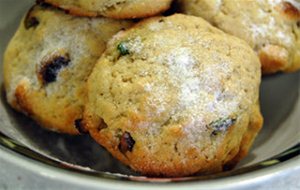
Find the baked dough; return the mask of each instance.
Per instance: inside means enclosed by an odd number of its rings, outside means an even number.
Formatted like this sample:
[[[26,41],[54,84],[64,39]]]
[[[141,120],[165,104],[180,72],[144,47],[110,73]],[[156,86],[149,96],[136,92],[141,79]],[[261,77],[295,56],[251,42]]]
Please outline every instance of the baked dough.
[[[45,2],[69,11],[72,14],[80,16],[99,16],[99,15],[112,18],[124,19],[135,18],[149,17],[150,16],[156,15],[166,10],[170,7],[172,0],[39,0],[39,2]]]
[[[300,3],[296,0],[179,0],[179,6],[182,12],[188,14],[202,17],[215,26],[228,33],[236,36],[248,42],[249,45],[256,51],[260,58],[263,73],[267,74],[279,72],[288,72],[297,71],[300,67]]]
[[[8,102],[16,109],[35,119],[41,125],[51,130],[71,134],[78,134],[75,124],[78,119],[82,118],[82,114],[86,93],[85,89],[87,78],[96,62],[106,47],[106,43],[112,36],[122,29],[131,26],[132,23],[128,21],[120,21],[104,18],[85,18],[73,17],[55,9],[34,6],[27,14],[21,23],[15,35],[8,46],[4,56],[4,83],[7,94]]]
[[[117,158],[130,167],[148,176],[185,176],[197,173],[213,173],[222,171],[225,166],[235,164],[246,155],[255,137],[262,125],[262,117],[259,110],[258,100],[261,77],[260,63],[255,53],[244,41],[224,33],[211,25],[201,18],[177,14],[169,17],[158,17],[145,20],[128,30],[120,32],[109,42],[108,47],[96,65],[88,81],[88,99],[85,109],[82,124],[95,140],[103,146]]]

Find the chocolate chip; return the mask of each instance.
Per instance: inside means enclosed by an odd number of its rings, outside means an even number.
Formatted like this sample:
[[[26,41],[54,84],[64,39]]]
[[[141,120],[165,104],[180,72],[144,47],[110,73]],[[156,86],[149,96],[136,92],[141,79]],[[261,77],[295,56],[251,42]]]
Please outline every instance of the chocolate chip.
[[[235,165],[236,164],[225,164],[223,167],[223,171],[229,171],[233,169]]]
[[[141,19],[137,19],[135,18],[131,20],[133,23],[137,23],[141,21]]]
[[[108,127],[104,120],[103,120],[101,117],[100,122],[98,126],[98,130],[101,131],[103,129],[107,128]]]
[[[209,124],[209,127],[212,128],[213,132],[212,130],[212,135],[218,135],[219,133],[227,131],[229,127],[230,127],[235,124],[236,120],[235,118],[221,118]]]
[[[120,142],[118,146],[118,147],[121,153],[122,152],[124,154],[128,151],[132,152],[135,142],[135,140],[131,137],[130,133],[126,132],[120,137]]]
[[[36,4],[39,4],[44,3],[45,0],[36,0]]]
[[[298,28],[300,28],[300,21],[299,21],[296,23]]]
[[[68,55],[62,56],[58,56],[56,55],[54,56],[46,61],[47,62],[42,63],[42,66],[39,72],[43,81],[43,84],[47,84],[50,83],[55,82],[58,74],[60,70],[64,67],[68,66],[70,62],[69,56]]]
[[[39,21],[37,17],[33,16],[34,8],[35,10],[36,6],[32,6],[34,7],[31,7],[29,11],[28,11],[26,16],[24,20],[24,23],[25,29],[29,29],[33,27],[35,27],[39,25]]]
[[[84,127],[82,121],[84,120],[82,119],[77,119],[77,121],[76,119],[74,123],[75,123],[76,130],[77,129],[80,134],[87,134],[88,132]]]
[[[45,0],[36,0],[36,4],[43,8],[48,8],[52,6],[50,4],[45,2]]]
[[[27,29],[38,26],[39,24],[39,20],[35,17],[31,17],[25,20],[25,28]]]

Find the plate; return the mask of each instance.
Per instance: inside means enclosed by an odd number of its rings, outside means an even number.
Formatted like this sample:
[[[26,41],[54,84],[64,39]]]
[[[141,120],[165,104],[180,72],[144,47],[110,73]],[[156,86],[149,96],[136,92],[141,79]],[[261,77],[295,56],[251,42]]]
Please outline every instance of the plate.
[[[79,136],[75,137],[53,133],[42,129],[31,120],[21,114],[14,111],[8,106],[5,100],[5,94],[3,90],[1,92],[0,107],[0,147],[0,156],[9,159],[14,160],[14,164],[25,164],[32,165],[33,171],[45,170],[58,176],[74,175],[72,176],[78,176],[69,180],[87,180],[86,183],[106,183],[113,186],[114,181],[123,182],[127,182],[132,181],[144,184],[153,183],[183,183],[191,188],[195,182],[202,181],[197,187],[205,184],[212,188],[223,182],[228,185],[233,185],[235,182],[243,180],[250,181],[249,176],[263,177],[272,173],[285,172],[300,166],[300,161],[299,157],[300,151],[300,103],[299,99],[300,83],[300,72],[290,74],[280,74],[264,77],[262,82],[260,99],[262,112],[265,119],[264,127],[258,136],[248,156],[232,171],[210,176],[198,176],[183,178],[149,178],[142,176],[132,171],[116,160],[107,152],[97,144],[88,136]],[[30,7],[34,1],[30,0],[0,0],[0,60],[2,60],[4,51],[6,46],[19,24],[21,18]],[[3,68],[0,71],[0,85],[3,81]],[[24,162],[24,158],[30,159]],[[2,62],[0,62],[0,67],[2,68]],[[36,166],[35,162],[41,164]],[[210,184],[212,180],[214,183]]]

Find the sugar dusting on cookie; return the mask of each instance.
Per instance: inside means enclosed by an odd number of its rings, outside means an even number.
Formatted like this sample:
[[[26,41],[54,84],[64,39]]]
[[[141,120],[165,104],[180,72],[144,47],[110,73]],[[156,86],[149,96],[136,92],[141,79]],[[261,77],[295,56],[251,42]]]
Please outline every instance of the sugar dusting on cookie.
[[[177,88],[178,94],[177,93],[178,103],[172,109],[171,120],[177,122],[183,119],[187,121],[182,127],[188,134],[193,141],[196,141],[199,136],[198,132],[204,132],[205,124],[209,121],[204,117],[208,111],[217,118],[218,116],[227,117],[238,108],[238,101],[240,101],[239,94],[229,91],[224,86],[223,81],[231,75],[233,71],[230,67],[230,61],[222,59],[222,56],[217,53],[214,54],[215,59],[215,63],[207,65],[203,59],[203,64],[196,59],[193,50],[193,43],[191,42],[188,47],[179,46],[176,48],[161,52],[159,56],[150,58],[151,62],[165,66],[166,70],[158,71],[156,76],[162,79],[166,78],[167,82],[158,84],[154,82],[144,84],[144,90],[149,93],[148,100],[148,105],[155,108],[155,112],[151,109],[149,110],[148,117],[158,117],[165,112],[168,106],[166,94],[169,94],[169,87],[167,85],[168,81],[175,87]],[[170,44],[174,45],[174,41],[156,37],[154,44],[159,44],[159,46],[149,47],[145,47],[139,36],[128,42],[128,47],[132,52],[139,53],[146,51],[142,48],[158,49],[169,46]],[[209,46],[203,47],[209,49]],[[219,73],[219,75],[215,75],[215,73]],[[142,126],[146,125],[144,122]]]
[[[135,37],[137,38],[131,39],[127,42],[127,46],[128,46],[130,52],[139,54],[143,49],[143,45],[142,40],[140,36]]]
[[[196,63],[195,59],[194,59],[191,51],[187,48],[179,48],[169,53],[171,54],[165,56],[167,56],[166,64],[167,64],[169,68],[169,76],[175,85],[178,85],[180,88],[179,101],[182,108],[189,107],[192,105],[196,103],[199,98],[199,94],[200,88],[199,83],[199,79],[195,76],[195,72],[193,71],[193,67],[194,67]]]
[[[251,21],[249,17],[246,15],[244,15],[244,21],[245,19],[244,25],[250,27],[251,34],[254,39],[264,38],[265,39],[269,39],[271,35],[275,35],[280,41],[284,42],[284,45],[290,46],[293,42],[293,39],[291,35],[286,35],[283,33],[289,33],[290,28],[285,25],[281,25],[283,24],[279,22],[276,22],[276,16],[274,12],[276,12],[276,7],[282,3],[283,2],[291,2],[293,5],[298,4],[294,2],[296,1],[290,0],[285,0],[287,1],[279,0],[259,0],[258,2],[262,5],[265,3],[269,4],[271,8],[269,13],[262,8],[257,10],[258,12],[259,20],[255,22]],[[282,30],[276,30],[276,28],[282,28]]]
[[[267,1],[267,3],[274,7],[278,5],[278,4],[282,2],[282,0],[259,0],[262,2]]]
[[[173,176],[191,174],[196,172],[207,171],[212,167],[222,169],[224,163],[236,156],[243,138],[246,133],[253,108],[257,100],[260,77],[260,64],[255,54],[247,44],[239,39],[226,34],[214,28],[202,19],[183,15],[168,16],[146,20],[129,30],[111,43],[103,57],[99,61],[89,81],[90,93],[89,113],[83,117],[88,122],[100,117],[106,121],[108,129],[100,131],[93,131],[95,123],[88,126],[91,130],[91,134],[101,145],[105,147],[115,156],[126,164],[139,171],[154,175],[164,175]],[[116,149],[119,143],[118,139],[111,140],[119,131],[128,132],[136,143],[131,152],[126,152]],[[120,43],[126,43],[126,54],[122,54],[118,48]],[[159,22],[163,17],[164,23],[161,28],[151,24]],[[128,82],[122,79],[129,78],[133,79]],[[217,128],[222,129],[216,132]]]

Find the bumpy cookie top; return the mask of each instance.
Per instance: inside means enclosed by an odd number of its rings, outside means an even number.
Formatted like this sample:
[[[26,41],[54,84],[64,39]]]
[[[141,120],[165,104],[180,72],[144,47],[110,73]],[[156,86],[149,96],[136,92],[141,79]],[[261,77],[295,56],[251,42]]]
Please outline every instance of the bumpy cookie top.
[[[196,1],[192,0],[179,0],[181,9],[186,13],[203,17],[217,27],[229,33],[246,40],[251,47],[258,52],[262,63],[262,68],[264,73],[273,73],[279,71],[292,71],[297,70],[300,66],[300,40],[299,42],[300,32],[299,26],[300,18],[300,2],[296,0],[211,0],[200,0]]]
[[[73,124],[75,119],[81,118],[81,114],[85,95],[85,83],[94,65],[106,47],[106,43],[110,37],[122,29],[130,26],[130,21],[117,21],[112,19],[102,18],[82,18],[70,16],[59,10],[37,6],[34,6],[22,21],[18,30],[7,48],[4,58],[4,78],[8,101],[11,104],[16,108],[35,118],[40,124],[53,130],[70,133],[78,133]]]
[[[177,162],[188,164],[192,159],[192,155],[214,159],[228,128],[236,123],[240,123],[243,115],[248,115],[258,99],[258,92],[260,81],[260,64],[253,50],[243,41],[223,33],[202,19],[178,14],[168,17],[159,17],[146,20],[125,32],[121,32],[110,41],[107,49],[95,67],[88,81],[89,100],[85,112],[85,124],[95,138],[99,138],[100,143],[113,152],[120,151],[120,153],[113,153],[120,159],[138,170],[157,167],[158,173],[176,172],[176,168],[169,166]],[[187,172],[177,168],[180,172]]]
[[[45,2],[50,3],[61,8],[69,10],[72,13],[76,15],[93,16],[101,15],[113,18],[138,18],[156,15],[157,14],[166,10],[170,7],[172,0],[38,0],[41,2]]]

